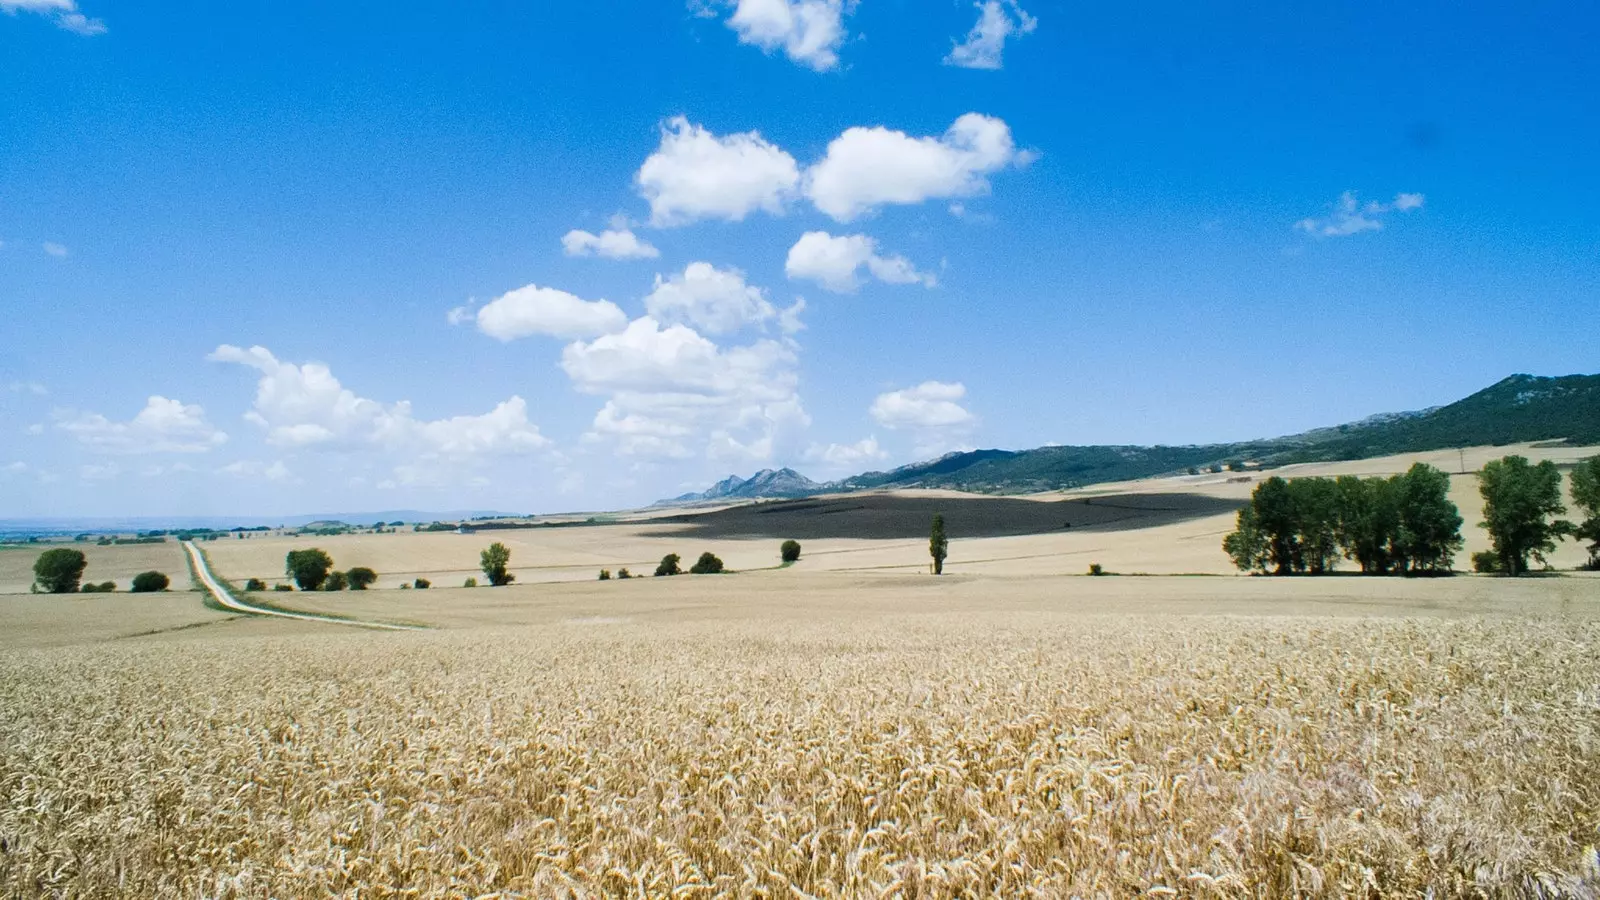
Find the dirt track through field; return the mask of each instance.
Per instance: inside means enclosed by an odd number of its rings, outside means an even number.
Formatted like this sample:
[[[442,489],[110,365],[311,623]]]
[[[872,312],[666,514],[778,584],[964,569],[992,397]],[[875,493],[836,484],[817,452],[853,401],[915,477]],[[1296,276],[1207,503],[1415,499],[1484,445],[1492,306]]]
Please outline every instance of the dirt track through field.
[[[422,626],[347,619],[338,617],[281,610],[249,604],[240,600],[212,574],[206,558],[193,543],[185,541],[182,545],[189,556],[198,579],[219,605],[227,609],[247,614],[380,630],[403,631],[423,630]]]

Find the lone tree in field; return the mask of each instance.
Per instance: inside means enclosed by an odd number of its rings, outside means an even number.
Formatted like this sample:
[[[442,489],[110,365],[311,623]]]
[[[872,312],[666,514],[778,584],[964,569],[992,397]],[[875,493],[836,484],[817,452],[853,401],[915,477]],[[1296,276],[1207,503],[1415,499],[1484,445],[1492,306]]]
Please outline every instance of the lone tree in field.
[[[800,543],[791,539],[783,542],[780,547],[780,553],[781,561],[785,563],[792,563],[796,562],[800,559],[802,548]]]
[[[674,576],[681,574],[680,562],[681,560],[678,554],[667,554],[661,561],[654,573],[655,577]]]
[[[1575,533],[1580,539],[1590,541],[1588,568],[1600,568],[1600,455],[1577,464],[1571,475],[1571,491],[1574,504],[1585,517],[1585,521],[1579,524]]]
[[[34,567],[37,589],[44,592],[60,594],[77,592],[87,563],[85,555],[79,550],[60,548],[44,551],[36,561]]]
[[[134,593],[161,592],[168,590],[170,579],[166,574],[156,571],[148,571],[139,574],[133,578],[130,590]]]
[[[351,590],[366,590],[369,586],[377,581],[378,575],[373,569],[366,567],[357,567],[349,570],[346,574],[347,581]]]
[[[1479,474],[1480,491],[1485,503],[1485,520],[1480,526],[1487,530],[1502,571],[1511,577],[1523,574],[1528,570],[1530,557],[1542,564],[1555,547],[1555,541],[1573,530],[1570,523],[1550,518],[1565,512],[1561,494],[1561,476],[1554,464],[1548,460],[1532,466],[1525,457],[1513,455],[1487,463]]]
[[[333,559],[322,550],[313,548],[309,550],[291,550],[286,557],[286,574],[291,577],[301,591],[314,591],[321,588],[333,567]]]
[[[481,568],[489,582],[492,586],[503,586],[512,582],[515,576],[508,571],[510,552],[502,543],[496,542],[481,553]]]
[[[932,520],[929,549],[933,562],[934,575],[942,575],[944,563],[948,555],[948,541],[942,514],[935,514]]]
[[[690,569],[690,574],[721,574],[724,570],[724,562],[712,553],[708,551],[703,553]]]

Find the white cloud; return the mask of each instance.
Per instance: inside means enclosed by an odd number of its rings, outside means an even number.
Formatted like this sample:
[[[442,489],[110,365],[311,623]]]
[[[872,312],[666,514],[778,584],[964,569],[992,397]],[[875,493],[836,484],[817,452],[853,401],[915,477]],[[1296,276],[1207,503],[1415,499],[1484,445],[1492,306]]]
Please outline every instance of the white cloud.
[[[826,445],[812,444],[806,451],[805,458],[809,461],[819,464],[831,471],[849,470],[855,472],[887,459],[889,454],[880,446],[875,436],[870,436],[854,444],[843,445],[834,443]]]
[[[599,235],[581,230],[570,231],[561,239],[565,255],[575,257],[597,256],[620,260],[656,258],[660,256],[659,250],[647,242],[640,240],[630,229],[606,230]]]
[[[101,481],[115,478],[121,474],[121,468],[115,462],[105,464],[87,464],[80,467],[80,477],[85,481]]]
[[[780,312],[778,318],[780,328],[785,335],[794,335],[806,328],[800,317],[806,308],[806,300],[802,297],[797,297],[794,304]]]
[[[770,53],[781,48],[792,61],[818,71],[831,70],[838,65],[837,51],[846,36],[843,17],[853,10],[856,0],[732,0],[736,8],[727,21],[728,26],[737,32],[741,43],[757,46]]]
[[[979,12],[978,20],[963,42],[957,43],[943,62],[948,65],[974,69],[1001,70],[1004,45],[1008,37],[1027,35],[1037,28],[1037,19],[1026,13],[1015,0],[986,0],[975,5]]]
[[[1010,165],[1025,166],[1033,155],[1017,151],[1008,125],[999,119],[971,112],[958,118],[942,136],[913,138],[905,133],[880,126],[850,128],[829,144],[825,158],[807,170],[804,187],[806,194],[819,210],[839,221],[850,221],[884,204],[916,204],[933,198],[951,198],[981,195],[990,189],[988,176]]]
[[[259,479],[277,483],[284,483],[298,480],[281,459],[270,464],[254,460],[240,460],[219,468],[220,473],[242,478]]]
[[[56,412],[56,426],[92,450],[109,453],[134,454],[165,452],[202,453],[226,443],[228,436],[208,423],[202,407],[159,396],[151,396],[142,410],[130,422],[114,422],[97,413],[62,411]]]
[[[885,256],[878,254],[876,240],[866,235],[833,236],[823,231],[813,231],[803,235],[789,251],[785,266],[788,278],[811,280],[836,293],[854,292],[861,284],[860,270],[864,267],[878,280],[894,284],[921,284],[928,287],[936,286],[936,278],[931,274],[919,272],[909,260],[899,255]]]
[[[447,321],[450,325],[455,326],[475,320],[475,313],[471,305],[462,305],[449,310],[446,315]]]
[[[1385,204],[1374,201],[1361,205],[1354,191],[1345,191],[1335,205],[1331,214],[1323,218],[1309,217],[1296,222],[1295,228],[1318,237],[1343,237],[1370,231],[1379,231],[1384,227],[1383,218],[1391,212],[1409,212],[1422,208],[1426,197],[1420,193],[1398,193],[1393,202]]]
[[[567,292],[531,284],[507,293],[477,310],[476,320],[480,331],[503,342],[535,335],[545,335],[564,339],[589,338],[619,330],[627,325],[626,313],[608,300],[586,301]],[[468,314],[460,308],[450,313],[452,321],[464,320]]]
[[[787,450],[810,421],[798,397],[797,349],[792,341],[763,339],[746,346],[723,348],[683,324],[665,326],[648,315],[631,323],[624,331],[565,348],[561,365],[580,392],[608,396],[587,438],[592,441],[612,441],[623,455],[688,458],[699,454],[742,462],[767,460]]]
[[[733,333],[749,325],[759,325],[775,317],[778,313],[767,300],[762,289],[746,284],[743,273],[736,269],[721,270],[706,262],[689,263],[683,273],[664,278],[657,274],[652,292],[645,298],[646,309],[657,321],[667,324],[685,323],[711,334]]]
[[[47,387],[41,383],[29,381],[13,381],[7,384],[7,390],[13,393],[27,393],[36,396],[45,396],[49,394]]]
[[[208,359],[243,365],[261,372],[255,401],[246,418],[265,429],[268,442],[279,447],[355,450],[373,449],[408,458],[441,459],[460,462],[487,455],[514,455],[542,449],[551,444],[529,420],[525,400],[515,395],[485,414],[433,420],[416,420],[407,401],[385,404],[355,395],[335,378],[327,366],[317,363],[296,364],[280,361],[266,347],[241,348],[223,344]]]
[[[959,403],[965,396],[966,390],[963,384],[929,381],[915,387],[883,393],[876,398],[869,411],[874,420],[884,427],[894,430],[906,429],[910,430],[964,428],[974,424],[975,418]]]
[[[67,247],[58,243],[50,242],[46,242],[41,245],[44,252],[49,255],[58,258],[64,258],[69,255],[69,251]]]
[[[651,204],[651,223],[659,227],[687,224],[702,219],[742,220],[757,209],[781,215],[786,201],[799,184],[800,174],[794,158],[754,132],[719,137],[679,115],[663,125],[660,146],[643,164],[635,177],[639,194]]]
[[[0,468],[0,472],[9,475],[18,475],[23,474],[29,471],[29,467],[25,462],[17,461]]]
[[[36,436],[44,434],[45,429],[44,425],[35,423],[36,424],[31,424],[24,429],[24,433],[31,436]]]
[[[43,15],[51,19],[57,27],[85,36],[93,36],[105,33],[107,29],[102,20],[87,17],[79,9],[75,0],[0,0],[0,12],[13,15],[19,12],[29,12]]]

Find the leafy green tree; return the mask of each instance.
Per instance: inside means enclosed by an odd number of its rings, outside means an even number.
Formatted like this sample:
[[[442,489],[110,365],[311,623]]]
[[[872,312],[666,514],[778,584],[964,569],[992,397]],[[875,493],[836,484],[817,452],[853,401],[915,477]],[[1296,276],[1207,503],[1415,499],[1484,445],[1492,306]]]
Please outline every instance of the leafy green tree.
[[[945,523],[942,514],[935,514],[931,524],[929,549],[933,562],[934,575],[942,575],[944,564],[948,556],[948,539],[946,534]]]
[[[414,580],[413,585],[414,589],[431,589],[431,581],[428,579],[419,577]]]
[[[656,577],[676,576],[683,573],[680,567],[681,558],[676,554],[667,554],[660,562],[654,573]]]
[[[266,584],[260,578],[249,578],[246,583],[246,590],[254,592],[265,591],[267,588]]]
[[[702,554],[690,569],[690,574],[721,574],[724,570],[723,561],[708,550]]]
[[[156,571],[146,571],[134,577],[131,584],[131,592],[136,593],[161,592],[168,590],[170,579],[166,574]]]
[[[74,549],[59,548],[44,551],[35,562],[34,569],[37,590],[48,593],[61,594],[77,592],[87,563],[84,553]]]
[[[479,586],[478,581],[475,577],[468,577],[464,582],[463,587],[468,588],[475,588]]]
[[[1594,456],[1578,464],[1571,473],[1571,493],[1574,504],[1586,519],[1576,527],[1575,533],[1578,538],[1589,541],[1589,568],[1600,568],[1600,456]]]
[[[802,547],[800,543],[792,539],[783,541],[780,547],[780,557],[782,562],[787,563],[794,563],[800,559]]]
[[[1443,470],[1418,462],[1395,480],[1393,490],[1397,497],[1399,516],[1396,556],[1403,560],[1403,570],[1419,573],[1447,573],[1452,570],[1455,556],[1464,545],[1461,529],[1463,520],[1456,505],[1449,500],[1449,476]]]
[[[1572,530],[1570,523],[1550,518],[1566,511],[1561,494],[1561,476],[1554,464],[1548,460],[1532,466],[1524,456],[1513,455],[1487,463],[1479,473],[1480,492],[1484,499],[1485,521],[1479,526],[1486,529],[1504,572],[1515,577],[1528,571],[1530,557],[1542,565],[1555,547],[1555,541]]]
[[[321,587],[321,590],[332,592],[344,591],[349,585],[348,578],[345,572],[339,571],[333,571],[327,575]]]
[[[603,581],[612,580],[612,572],[608,569],[600,569],[598,580]]]
[[[628,568],[625,567],[618,570],[618,580],[630,579],[633,578]]]
[[[1266,572],[1270,559],[1265,536],[1259,526],[1253,506],[1247,506],[1239,510],[1236,521],[1236,530],[1225,537],[1222,547],[1240,571],[1251,572],[1255,571]]]
[[[1398,535],[1400,517],[1393,482],[1387,479],[1344,476],[1337,479],[1339,510],[1338,538],[1345,557],[1356,561],[1365,575],[1387,575],[1395,562],[1392,546]]]
[[[1299,549],[1295,569],[1315,575],[1324,574],[1334,567],[1340,555],[1338,542],[1339,508],[1339,491],[1335,482],[1322,478],[1305,478],[1288,481],[1295,525],[1295,541]]]
[[[497,542],[482,552],[480,560],[482,569],[491,586],[504,586],[514,581],[515,576],[507,570],[510,559],[510,551],[504,544]]]
[[[308,550],[291,550],[286,557],[286,574],[291,577],[301,591],[314,591],[320,589],[333,567],[333,559],[322,550],[316,548]]]
[[[373,569],[366,567],[356,567],[351,569],[345,574],[350,590],[365,590],[372,584],[376,582],[378,575]]]
[[[1299,532],[1294,496],[1287,481],[1280,477],[1273,476],[1260,484],[1253,493],[1252,504],[1257,525],[1264,539],[1270,564],[1277,575],[1287,575],[1303,570],[1303,557],[1299,543]]]

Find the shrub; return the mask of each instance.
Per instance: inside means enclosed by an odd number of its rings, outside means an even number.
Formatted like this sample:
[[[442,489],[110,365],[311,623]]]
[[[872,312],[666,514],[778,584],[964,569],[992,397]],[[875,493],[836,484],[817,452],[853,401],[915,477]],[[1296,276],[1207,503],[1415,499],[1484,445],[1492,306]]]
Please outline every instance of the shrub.
[[[399,589],[404,590],[408,590],[412,588],[412,585],[409,583],[403,582],[399,584]]]
[[[377,580],[377,573],[369,567],[356,567],[349,570],[345,575],[351,590],[365,590]]]
[[[135,593],[160,592],[167,590],[171,581],[166,574],[155,571],[147,571],[135,576],[131,584],[131,591]]]
[[[618,573],[618,579],[630,579],[633,577],[628,568],[621,568]]]
[[[676,554],[667,554],[661,561],[654,573],[655,577],[670,576],[675,576],[683,573],[680,567],[681,558]]]
[[[724,570],[724,563],[711,552],[704,552],[690,570],[690,574],[721,574]]]
[[[780,554],[782,562],[787,563],[792,563],[800,560],[802,548],[799,542],[791,539],[783,542],[780,547]]]
[[[612,575],[609,569],[602,569],[599,573],[598,580],[603,581],[612,579]]]
[[[416,589],[427,589],[431,588],[431,583],[428,579],[419,577],[414,580],[413,585]]]
[[[464,582],[463,587],[468,588],[474,588],[478,587],[478,580],[474,577],[468,577]]]
[[[84,583],[79,589],[79,593],[101,593],[114,592],[116,588],[115,582],[107,581],[98,584],[92,583]]]
[[[278,583],[273,586],[273,590],[276,592],[294,592],[294,587],[288,584]]]
[[[1497,574],[1503,571],[1500,556],[1493,551],[1481,551],[1472,554],[1471,559],[1474,571],[1481,574]]]
[[[321,590],[332,592],[342,591],[347,588],[349,583],[346,573],[339,571],[335,571],[329,573],[322,585]]]
[[[1088,574],[1091,576],[1103,576],[1106,574],[1101,564],[1095,563],[1091,563]]]
[[[77,593],[82,576],[87,564],[85,555],[79,550],[59,548],[46,551],[39,556],[34,565],[35,585],[39,591],[50,593]]]
[[[255,578],[249,578],[246,583],[246,590],[254,592],[262,591],[266,591],[266,585],[261,579]]]

